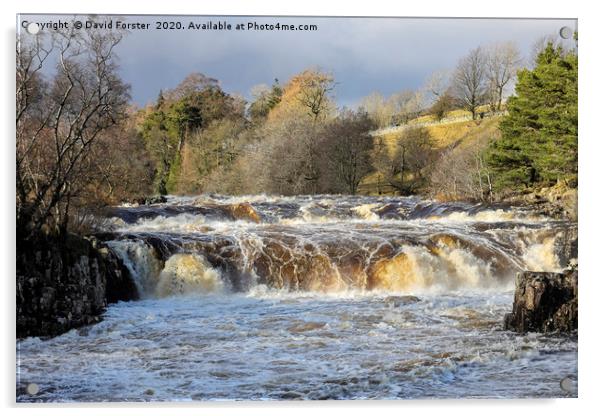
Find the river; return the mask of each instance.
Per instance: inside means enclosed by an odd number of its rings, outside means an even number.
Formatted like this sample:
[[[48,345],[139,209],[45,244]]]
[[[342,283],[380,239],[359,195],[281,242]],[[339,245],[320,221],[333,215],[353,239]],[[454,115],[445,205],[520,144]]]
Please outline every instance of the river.
[[[37,383],[41,391],[35,396],[19,393],[17,401],[139,401],[345,399],[576,397],[560,388],[561,379],[577,377],[577,341],[575,337],[535,334],[517,334],[502,330],[503,316],[511,310],[515,274],[521,270],[558,271],[561,267],[557,246],[560,232],[577,224],[543,217],[525,208],[459,203],[439,203],[412,197],[299,196],[295,197],[202,195],[194,197],[169,197],[167,203],[145,206],[113,207],[104,223],[103,237],[124,262],[136,281],[142,300],[109,305],[101,323],[46,340],[31,337],[17,342],[17,382]]]

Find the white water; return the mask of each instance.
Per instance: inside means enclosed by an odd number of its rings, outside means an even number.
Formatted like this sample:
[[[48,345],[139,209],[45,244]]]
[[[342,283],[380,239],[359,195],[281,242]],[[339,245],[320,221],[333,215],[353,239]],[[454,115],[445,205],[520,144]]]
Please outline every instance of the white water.
[[[117,213],[115,240],[109,243],[135,277],[144,300],[110,305],[101,323],[47,340],[29,338],[18,342],[18,401],[153,401],[295,399],[385,399],[443,397],[554,397],[575,396],[560,389],[560,379],[577,375],[577,339],[532,334],[520,335],[502,330],[503,315],[511,310],[514,272],[523,269],[552,271],[561,268],[554,248],[559,229],[564,226],[524,211],[495,208],[479,209],[469,206],[429,205],[414,198],[273,197],[233,198],[207,196],[170,199],[168,204],[147,208],[128,207]],[[221,207],[248,202],[261,217],[259,224],[252,217],[230,218]],[[20,389],[32,381],[40,386],[40,393],[32,398]],[[391,297],[417,294],[419,301]]]

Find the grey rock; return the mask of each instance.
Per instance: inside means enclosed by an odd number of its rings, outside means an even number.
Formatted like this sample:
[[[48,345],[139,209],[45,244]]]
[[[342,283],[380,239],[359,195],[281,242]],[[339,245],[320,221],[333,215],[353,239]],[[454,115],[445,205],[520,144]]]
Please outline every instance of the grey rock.
[[[561,273],[535,272],[525,271],[517,274],[513,308],[512,312],[506,315],[504,321],[504,329],[522,333],[529,332],[561,332],[566,333],[578,329],[578,271],[574,269]]]

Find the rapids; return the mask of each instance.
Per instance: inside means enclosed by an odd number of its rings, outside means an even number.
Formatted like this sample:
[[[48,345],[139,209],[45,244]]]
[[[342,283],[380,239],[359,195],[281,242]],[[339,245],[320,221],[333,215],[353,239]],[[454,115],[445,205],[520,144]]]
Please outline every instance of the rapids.
[[[167,203],[148,206],[119,206],[111,209],[103,231],[98,234],[122,259],[137,283],[143,300],[110,305],[101,323],[48,340],[29,338],[18,342],[18,401],[195,400],[230,399],[333,399],[451,397],[554,397],[577,394],[560,391],[559,381],[566,376],[577,378],[577,339],[530,334],[518,335],[500,330],[503,315],[511,309],[514,276],[519,270],[558,271],[567,265],[558,251],[562,233],[577,224],[542,217],[526,208],[435,202],[412,197],[272,196],[231,197],[204,195],[196,197],[169,197]],[[21,390],[28,381],[40,385],[40,394],[31,398]],[[417,302],[403,302],[405,294],[418,296]]]
[[[288,291],[337,292],[351,290],[379,290],[401,292],[417,292],[471,288],[509,288],[517,271],[525,269],[537,271],[556,271],[561,268],[555,246],[556,235],[571,224],[544,219],[526,210],[457,203],[436,203],[415,198],[333,197],[274,197],[230,198],[215,196],[204,196],[195,198],[171,198],[167,204],[139,207],[118,207],[112,210],[110,246],[118,252],[134,276],[144,296],[151,297],[198,292],[222,291],[243,292],[259,284]]]

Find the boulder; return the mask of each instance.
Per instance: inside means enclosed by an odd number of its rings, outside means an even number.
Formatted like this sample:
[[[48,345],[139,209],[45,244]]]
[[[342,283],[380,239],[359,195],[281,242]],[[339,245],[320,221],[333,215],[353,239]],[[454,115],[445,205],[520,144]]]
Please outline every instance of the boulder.
[[[261,223],[261,218],[257,211],[248,203],[237,203],[235,204],[227,205],[226,210],[234,220],[244,220],[257,223]]]
[[[576,269],[558,273],[525,271],[517,274],[516,281],[516,286],[512,313],[506,315],[504,321],[504,329],[522,333],[529,332],[570,332],[576,330],[578,326],[578,293],[577,289],[578,273]]]

